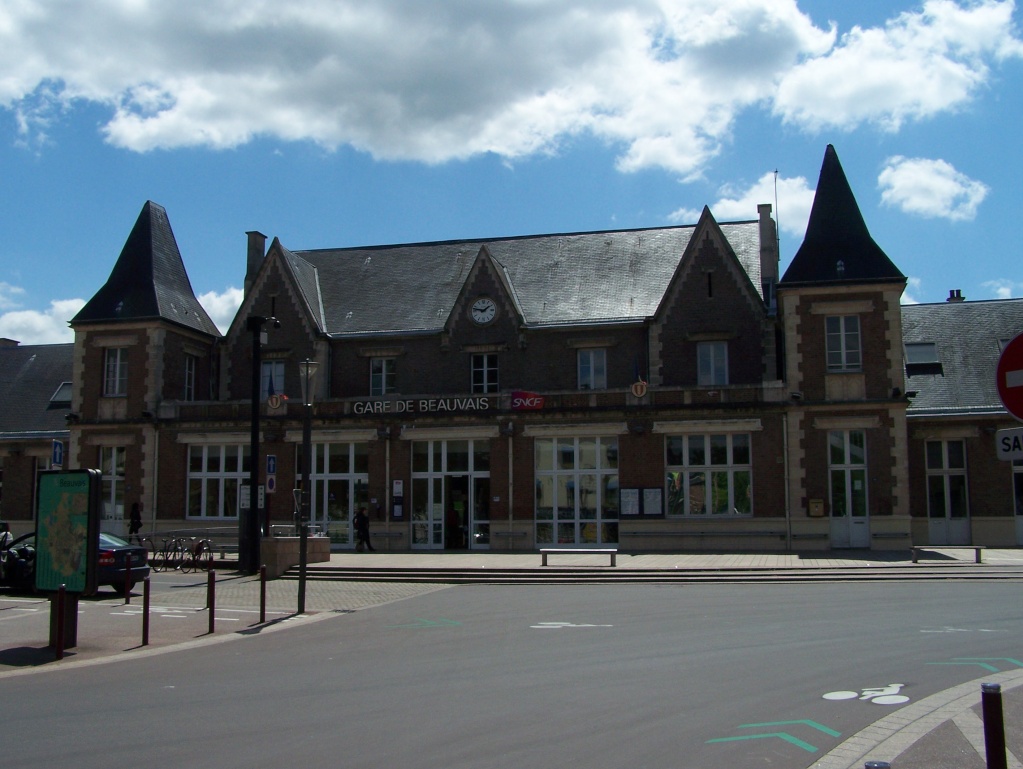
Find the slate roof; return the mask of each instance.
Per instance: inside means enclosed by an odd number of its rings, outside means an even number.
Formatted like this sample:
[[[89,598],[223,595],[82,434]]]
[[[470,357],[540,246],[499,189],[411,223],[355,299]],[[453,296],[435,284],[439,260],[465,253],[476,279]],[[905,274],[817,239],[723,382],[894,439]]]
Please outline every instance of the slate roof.
[[[61,389],[61,384],[72,380],[74,344],[14,346],[0,343],[0,403],[4,404],[0,411],[0,440],[58,437],[68,433],[65,418],[71,407],[68,388]],[[61,390],[60,400],[52,400],[57,391]]]
[[[855,284],[877,282],[904,281],[905,277],[871,237],[833,146],[829,144],[826,150],[804,240],[781,280],[779,285],[788,286],[812,284]],[[840,261],[843,269],[837,268]]]
[[[322,332],[333,335],[441,332],[482,246],[487,248],[515,295],[527,326],[538,327],[609,322],[636,322],[652,317],[696,229],[688,226],[450,241],[370,247],[301,251],[290,251],[276,243]],[[756,290],[761,293],[759,223],[755,220],[719,225]]]
[[[107,281],[71,321],[72,326],[83,323],[152,320],[163,320],[190,328],[219,338],[220,332],[194,296],[165,208],[147,200]]]
[[[1005,413],[997,392],[996,369],[1001,350],[1000,342],[1009,340],[1023,331],[1023,299],[998,300],[908,305],[902,306],[903,343],[935,342],[939,365],[907,365],[906,392],[916,391],[908,412],[909,417]]]

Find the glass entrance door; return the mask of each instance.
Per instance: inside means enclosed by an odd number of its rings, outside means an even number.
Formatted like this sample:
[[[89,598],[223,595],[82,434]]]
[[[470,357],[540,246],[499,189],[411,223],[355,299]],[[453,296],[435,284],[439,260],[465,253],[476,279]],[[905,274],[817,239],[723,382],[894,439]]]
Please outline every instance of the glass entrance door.
[[[412,451],[413,470],[411,504],[411,544],[414,549],[431,549],[460,550],[489,547],[489,440],[414,441]]]
[[[965,444],[964,440],[926,441],[926,462],[929,530],[928,545],[965,545],[971,543],[971,530],[968,506]]]
[[[867,548],[870,544],[867,492],[865,432],[859,430],[831,431],[829,435],[829,474],[830,488],[831,542],[833,548]]]

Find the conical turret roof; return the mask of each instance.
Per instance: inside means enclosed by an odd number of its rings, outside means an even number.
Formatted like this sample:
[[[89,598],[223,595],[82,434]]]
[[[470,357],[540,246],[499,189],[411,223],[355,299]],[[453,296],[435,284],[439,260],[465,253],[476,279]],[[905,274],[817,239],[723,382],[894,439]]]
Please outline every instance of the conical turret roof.
[[[780,282],[781,286],[824,283],[862,283],[904,281],[905,277],[871,237],[833,146],[829,144],[826,150],[804,240]]]
[[[70,322],[72,326],[84,323],[153,320],[159,319],[185,326],[206,334],[220,336],[220,332],[195,297],[188,277],[165,209],[152,201],[147,200],[105,284]]]

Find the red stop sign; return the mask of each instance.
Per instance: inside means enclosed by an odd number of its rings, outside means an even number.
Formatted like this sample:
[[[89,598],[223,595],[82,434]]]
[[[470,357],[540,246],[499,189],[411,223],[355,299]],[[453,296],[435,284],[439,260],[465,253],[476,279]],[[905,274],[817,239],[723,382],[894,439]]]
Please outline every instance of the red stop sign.
[[[1002,352],[997,365],[997,387],[999,396],[1004,406],[1017,419],[1023,422],[1023,333],[1013,338],[1006,346]]]

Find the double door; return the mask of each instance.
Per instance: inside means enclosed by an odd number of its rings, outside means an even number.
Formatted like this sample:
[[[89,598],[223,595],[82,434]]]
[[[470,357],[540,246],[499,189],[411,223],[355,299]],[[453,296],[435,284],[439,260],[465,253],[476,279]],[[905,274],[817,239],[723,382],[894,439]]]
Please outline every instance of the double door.
[[[451,551],[488,548],[490,543],[490,530],[488,508],[490,485],[489,477],[460,474],[446,474],[425,478],[414,478],[412,484],[412,503],[411,538],[413,549],[441,549]]]

